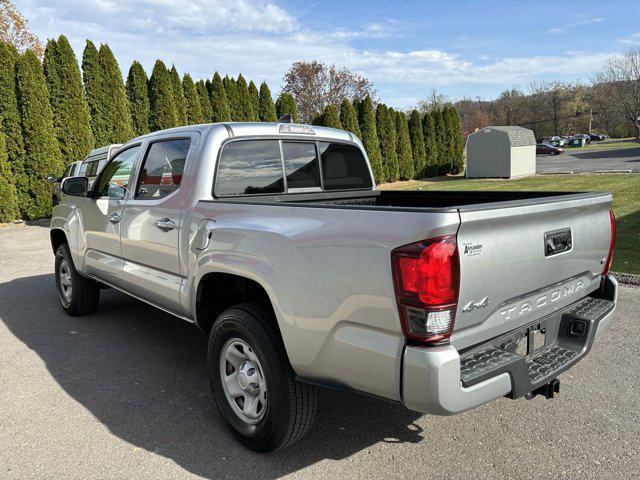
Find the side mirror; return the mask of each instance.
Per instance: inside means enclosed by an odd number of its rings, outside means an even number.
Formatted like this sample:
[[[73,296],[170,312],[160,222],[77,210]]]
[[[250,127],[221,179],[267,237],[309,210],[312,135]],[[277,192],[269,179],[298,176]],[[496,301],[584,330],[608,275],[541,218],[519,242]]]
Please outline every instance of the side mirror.
[[[88,195],[89,187],[89,181],[87,177],[80,176],[76,177],[69,177],[63,180],[61,187],[62,192],[67,195],[81,197],[85,197]]]
[[[47,182],[51,183],[55,183],[61,181],[61,177],[58,177],[51,173],[47,177]]]

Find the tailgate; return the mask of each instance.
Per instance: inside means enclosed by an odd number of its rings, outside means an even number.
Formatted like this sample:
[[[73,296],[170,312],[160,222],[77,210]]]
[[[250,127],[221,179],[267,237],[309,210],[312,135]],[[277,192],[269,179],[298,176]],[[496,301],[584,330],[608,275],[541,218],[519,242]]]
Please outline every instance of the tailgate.
[[[605,193],[588,193],[466,207],[460,209],[461,222],[458,234],[461,282],[454,331],[451,342],[458,349],[469,347],[524,325],[575,302],[597,288],[609,249],[611,233],[609,211],[613,196]],[[569,239],[570,245],[563,246]]]

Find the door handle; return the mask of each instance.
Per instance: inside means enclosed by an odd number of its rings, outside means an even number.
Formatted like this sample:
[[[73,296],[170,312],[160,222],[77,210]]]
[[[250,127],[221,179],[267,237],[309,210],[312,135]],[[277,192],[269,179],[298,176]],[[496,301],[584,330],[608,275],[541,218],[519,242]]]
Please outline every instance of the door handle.
[[[110,223],[115,224],[117,224],[119,221],[120,223],[121,218],[118,213],[114,212],[108,218]]]
[[[168,218],[164,218],[161,220],[159,220],[155,222],[156,227],[157,227],[161,230],[166,232],[167,231],[173,230],[176,226],[174,222],[170,219]]]

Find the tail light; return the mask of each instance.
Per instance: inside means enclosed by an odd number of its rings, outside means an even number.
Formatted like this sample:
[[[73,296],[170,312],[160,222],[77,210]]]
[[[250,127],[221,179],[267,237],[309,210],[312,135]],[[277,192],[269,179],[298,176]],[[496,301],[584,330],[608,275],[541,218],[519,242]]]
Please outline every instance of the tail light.
[[[458,298],[460,273],[456,236],[446,236],[407,245],[394,249],[391,254],[393,276],[397,300],[404,334],[409,338],[425,342],[436,342],[450,337],[453,329]]]
[[[615,243],[616,230],[616,226],[614,214],[612,210],[609,210],[610,224],[611,235],[610,236],[610,243],[608,255],[602,274],[605,275],[609,273],[612,261]]]

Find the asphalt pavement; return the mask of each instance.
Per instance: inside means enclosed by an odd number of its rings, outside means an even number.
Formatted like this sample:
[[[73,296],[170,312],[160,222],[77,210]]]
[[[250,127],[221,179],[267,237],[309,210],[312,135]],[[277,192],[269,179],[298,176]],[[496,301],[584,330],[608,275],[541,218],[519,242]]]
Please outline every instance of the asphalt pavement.
[[[501,400],[454,417],[423,416],[398,405],[350,393],[321,391],[317,420],[307,436],[291,448],[268,455],[253,453],[239,446],[225,430],[212,401],[205,368],[206,338],[195,328],[114,290],[104,290],[99,309],[92,317],[69,318],[60,309],[54,288],[53,263],[47,228],[34,226],[0,230],[0,479],[174,479],[195,478],[222,479],[297,478],[301,479],[426,478],[638,478],[640,461],[640,290],[622,286],[616,322],[587,358],[561,376],[561,395],[554,400]]]
[[[640,172],[640,147],[636,148],[620,148],[610,147],[605,149],[592,149],[586,148],[573,150],[569,148],[565,149],[565,153],[560,155],[539,155],[536,157],[537,165],[537,173],[552,173],[565,172],[582,173],[601,171],[625,171]]]

